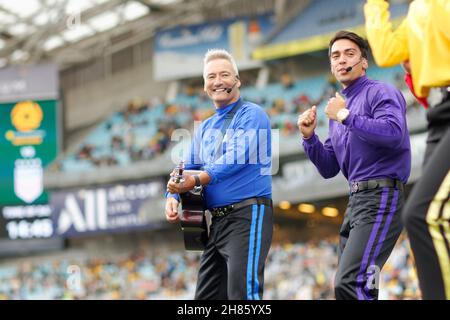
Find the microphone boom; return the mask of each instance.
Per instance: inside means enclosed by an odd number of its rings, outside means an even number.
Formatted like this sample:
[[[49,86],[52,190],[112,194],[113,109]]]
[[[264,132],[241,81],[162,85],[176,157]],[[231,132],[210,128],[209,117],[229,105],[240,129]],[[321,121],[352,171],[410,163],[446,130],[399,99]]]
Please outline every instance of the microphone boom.
[[[355,64],[352,66],[347,67],[345,70],[347,73],[351,71],[352,71],[353,67],[354,67],[358,64],[362,62],[362,59],[360,60]]]

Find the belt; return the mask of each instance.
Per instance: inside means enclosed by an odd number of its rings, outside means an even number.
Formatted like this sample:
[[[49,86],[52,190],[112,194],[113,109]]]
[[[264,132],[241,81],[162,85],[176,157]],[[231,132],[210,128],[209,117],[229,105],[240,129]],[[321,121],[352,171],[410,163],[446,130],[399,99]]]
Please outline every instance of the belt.
[[[352,193],[356,193],[361,191],[374,189],[378,188],[387,187],[393,188],[394,187],[402,191],[404,190],[404,186],[402,182],[400,180],[392,179],[374,179],[376,180],[359,181],[355,181],[351,182],[350,187],[350,192]]]
[[[251,198],[244,200],[240,202],[225,206],[209,209],[210,213],[211,213],[212,217],[222,217],[232,212],[241,208],[255,204],[261,205],[260,204],[272,207],[272,200],[268,198],[258,197],[254,197],[256,198]]]

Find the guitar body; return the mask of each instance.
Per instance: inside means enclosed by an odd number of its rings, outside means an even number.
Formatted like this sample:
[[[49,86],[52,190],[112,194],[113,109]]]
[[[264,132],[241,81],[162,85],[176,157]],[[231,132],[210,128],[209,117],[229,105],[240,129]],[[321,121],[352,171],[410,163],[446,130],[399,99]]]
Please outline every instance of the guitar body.
[[[181,208],[182,212],[181,217],[181,226],[184,236],[185,249],[191,251],[204,251],[208,238],[208,226],[206,220],[203,193],[203,187],[197,187],[187,193],[180,194],[181,202]],[[183,172],[191,175],[199,173],[201,171],[190,170],[186,170]]]

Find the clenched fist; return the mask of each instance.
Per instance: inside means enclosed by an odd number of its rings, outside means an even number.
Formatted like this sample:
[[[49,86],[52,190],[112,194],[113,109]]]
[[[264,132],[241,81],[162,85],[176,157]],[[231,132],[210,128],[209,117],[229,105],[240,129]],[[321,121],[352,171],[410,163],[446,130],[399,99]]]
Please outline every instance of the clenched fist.
[[[344,98],[337,92],[336,91],[335,97],[330,98],[325,109],[325,113],[329,119],[337,121],[338,120],[337,115],[340,110],[346,108],[346,104]]]
[[[303,112],[298,118],[297,125],[304,139],[308,139],[312,136],[313,136],[317,123],[316,108],[316,106],[312,106],[311,108]]]

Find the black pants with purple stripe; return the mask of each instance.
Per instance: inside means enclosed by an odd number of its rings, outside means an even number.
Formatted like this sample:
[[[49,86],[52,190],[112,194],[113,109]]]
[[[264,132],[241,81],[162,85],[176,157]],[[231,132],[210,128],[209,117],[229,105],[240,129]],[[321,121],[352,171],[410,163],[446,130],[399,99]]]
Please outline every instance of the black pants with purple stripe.
[[[205,250],[202,255],[198,277],[195,299],[245,300],[257,300],[262,299],[264,283],[264,269],[272,238],[273,226],[273,211],[272,207],[254,204],[234,211],[223,217],[213,219],[210,228],[210,236]]]
[[[378,291],[379,275],[381,270],[388,258],[402,230],[400,213],[404,202],[403,192],[394,188],[385,187],[355,193],[350,195],[348,206],[340,232],[339,262],[335,280],[335,293],[336,299],[374,300],[378,298]]]

